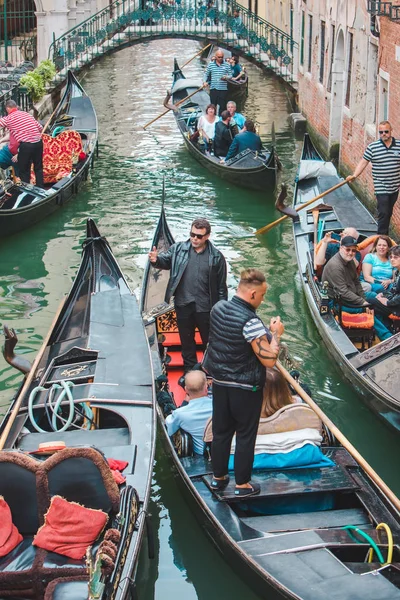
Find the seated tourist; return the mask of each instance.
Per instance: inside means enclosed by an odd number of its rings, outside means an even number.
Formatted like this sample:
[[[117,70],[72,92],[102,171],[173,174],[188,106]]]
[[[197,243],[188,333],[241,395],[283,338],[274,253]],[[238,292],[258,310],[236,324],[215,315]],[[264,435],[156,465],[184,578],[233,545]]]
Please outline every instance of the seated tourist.
[[[19,143],[14,137],[11,132],[3,136],[0,140],[0,144],[4,143],[3,147],[0,150],[0,168],[5,170],[11,167],[14,167],[16,175],[18,175],[18,151]]]
[[[384,323],[382,319],[384,312],[381,308],[381,304],[376,298],[376,294],[372,292],[364,292],[358,276],[356,266],[353,259],[357,251],[357,240],[349,235],[341,238],[339,252],[325,265],[322,276],[322,282],[328,282],[328,296],[333,301],[340,299],[343,310],[350,313],[360,313],[365,308],[372,306],[378,314],[374,314],[374,326],[380,341],[391,337],[391,333]]]
[[[272,368],[266,368],[266,381],[263,392],[263,402],[254,453],[253,469],[270,469],[293,468],[306,466],[321,467],[333,466],[333,462],[323,454],[320,448],[322,440],[322,424],[319,418],[309,406],[302,402],[299,396],[293,395],[283,375],[279,370]],[[231,454],[229,462],[229,470],[233,470],[234,462],[235,438],[231,448]]]
[[[209,104],[205,110],[205,114],[200,116],[197,126],[199,133],[210,146],[215,136],[215,126],[219,119],[216,113],[217,113],[215,105]]]
[[[240,113],[236,112],[236,103],[230,100],[227,104],[227,109],[229,112],[231,116],[231,120],[230,125],[232,128],[235,124],[238,128],[238,132],[242,130],[245,124],[246,118]]]
[[[202,371],[197,370],[195,371],[189,371],[185,376],[185,390],[187,394],[188,404],[173,411],[166,419],[166,423],[168,435],[171,436],[179,430],[180,428],[192,436],[194,453],[199,455],[203,455],[204,449],[204,444],[203,437],[206,424],[212,413],[212,399],[208,395],[206,374]]]
[[[236,81],[242,77],[243,71],[242,67],[239,62],[239,56],[237,55],[232,55],[228,62],[230,62],[232,71],[232,75],[231,79],[235,80]],[[228,106],[227,107],[229,110]]]
[[[400,317],[400,246],[398,245],[390,248],[389,253],[389,258],[392,266],[395,270],[394,280],[385,291],[377,295],[377,299],[383,306],[382,310],[384,310],[386,315],[393,314]]]
[[[277,369],[266,368],[266,381],[264,387],[263,400],[260,418],[260,425],[262,423],[276,412],[283,407],[301,401],[300,397],[296,395],[294,397],[283,375]]]
[[[230,127],[231,116],[228,110],[224,110],[221,115],[221,120],[216,123],[215,127],[214,148],[214,152],[215,156],[221,158],[221,159],[225,157],[230,147],[233,137]]]
[[[327,232],[322,239],[316,252],[315,261],[316,266],[323,266],[339,251],[341,239],[346,236],[350,236],[357,240],[360,237],[358,231],[352,227],[346,227],[341,233]],[[361,254],[357,251],[353,259],[357,267],[361,259]]]
[[[225,160],[229,160],[241,152],[247,149],[253,150],[258,152],[262,150],[262,143],[260,138],[255,132],[255,127],[254,123],[250,119],[246,119],[242,132],[235,137],[230,147]]]
[[[380,293],[387,289],[392,282],[393,284],[393,268],[388,256],[390,249],[393,245],[392,239],[385,235],[379,235],[376,239],[370,252],[364,258],[362,266],[362,275],[361,279],[370,284],[373,292]]]

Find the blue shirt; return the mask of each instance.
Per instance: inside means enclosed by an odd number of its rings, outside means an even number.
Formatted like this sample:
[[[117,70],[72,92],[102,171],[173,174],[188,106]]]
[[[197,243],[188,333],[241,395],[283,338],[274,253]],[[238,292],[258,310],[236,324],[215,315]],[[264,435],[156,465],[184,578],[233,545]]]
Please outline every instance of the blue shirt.
[[[244,131],[237,135],[234,139],[232,143],[226,156],[226,160],[232,158],[242,151],[246,149],[250,149],[254,151],[262,151],[262,145],[260,137],[256,134],[252,132],[248,131]]]
[[[239,130],[243,129],[246,119],[241,113],[236,112],[234,116],[231,120],[230,122],[230,126],[231,126],[235,123],[238,126]],[[221,120],[221,116],[220,119],[218,120]],[[234,123],[232,121],[233,119]]]
[[[371,276],[378,281],[383,281],[388,279],[392,279],[393,275],[393,268],[389,260],[385,262],[381,261],[376,254],[372,253],[368,253],[364,258],[363,264],[371,264],[372,266]]]
[[[203,456],[204,448],[204,444],[203,439],[205,427],[208,420],[212,415],[212,400],[209,396],[192,399],[187,405],[177,409],[167,416],[166,421],[167,431],[169,436],[173,435],[180,428],[192,435],[194,452]]]

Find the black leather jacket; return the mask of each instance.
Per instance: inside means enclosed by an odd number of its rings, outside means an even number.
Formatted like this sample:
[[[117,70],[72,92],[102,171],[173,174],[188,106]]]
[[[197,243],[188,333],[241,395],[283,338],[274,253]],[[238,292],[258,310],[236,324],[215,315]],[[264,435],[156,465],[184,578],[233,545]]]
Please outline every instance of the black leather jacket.
[[[156,263],[152,263],[155,267],[166,270],[170,270],[170,276],[165,296],[165,300],[168,304],[174,294],[184,272],[189,260],[189,252],[191,245],[190,239],[185,242],[179,242],[174,244],[165,252],[159,253]],[[227,289],[226,280],[227,272],[225,259],[221,252],[208,240],[209,258],[209,275],[210,297],[212,306],[220,300],[227,299]]]
[[[388,290],[386,290],[383,294],[388,300],[387,306],[395,308],[396,312],[400,312],[400,271],[397,271],[394,282],[390,285]]]

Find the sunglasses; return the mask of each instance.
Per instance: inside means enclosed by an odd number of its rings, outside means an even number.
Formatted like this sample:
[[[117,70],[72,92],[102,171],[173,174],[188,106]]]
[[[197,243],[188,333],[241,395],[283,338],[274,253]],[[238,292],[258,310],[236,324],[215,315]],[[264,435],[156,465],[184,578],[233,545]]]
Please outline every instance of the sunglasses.
[[[386,134],[390,133],[390,130],[380,130],[379,133],[379,135]]]
[[[190,237],[192,238],[196,238],[200,240],[201,240],[208,234],[197,234],[191,231],[190,233]]]

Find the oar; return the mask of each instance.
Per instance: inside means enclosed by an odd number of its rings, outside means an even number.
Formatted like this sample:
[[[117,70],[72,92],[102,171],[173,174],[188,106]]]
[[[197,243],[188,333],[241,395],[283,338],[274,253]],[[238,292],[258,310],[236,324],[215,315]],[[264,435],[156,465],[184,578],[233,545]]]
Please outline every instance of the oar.
[[[48,120],[44,126],[42,131],[42,135],[44,134],[50,122],[58,108],[58,104],[50,116]]]
[[[211,43],[209,44],[203,48],[190,59],[179,68],[182,69],[198,56],[201,54],[212,45]]]
[[[316,270],[316,250],[318,242],[318,228],[319,214],[319,210],[320,209],[316,208],[312,210],[314,229],[314,270]]]
[[[23,399],[29,387],[36,372],[37,367],[42,357],[59,316],[65,303],[65,297],[61,302],[45,339],[40,350],[39,351],[25,380],[22,388],[19,394],[18,400],[14,404],[12,411],[4,429],[0,437],[0,450],[2,450],[7,440],[7,438],[17,416]]]
[[[321,198],[341,187],[349,182],[345,180],[327,190],[319,195],[299,206],[294,209],[297,213]],[[288,215],[285,215],[273,222],[259,229],[254,233],[257,235],[265,233],[288,218]]]
[[[276,366],[288,382],[294,388],[297,393],[313,410],[321,420],[330,430],[335,437],[350,454],[360,466],[376,484],[387,497],[397,510],[400,510],[400,500],[385,483],[356,449],[319,407],[282,365],[277,361]]]
[[[205,87],[205,83],[203,85],[192,93],[175,104],[175,106],[179,106],[180,105],[200,91]],[[165,111],[149,122],[143,126],[143,129],[145,129],[160,118],[169,113],[172,109],[173,108],[170,108]]]

